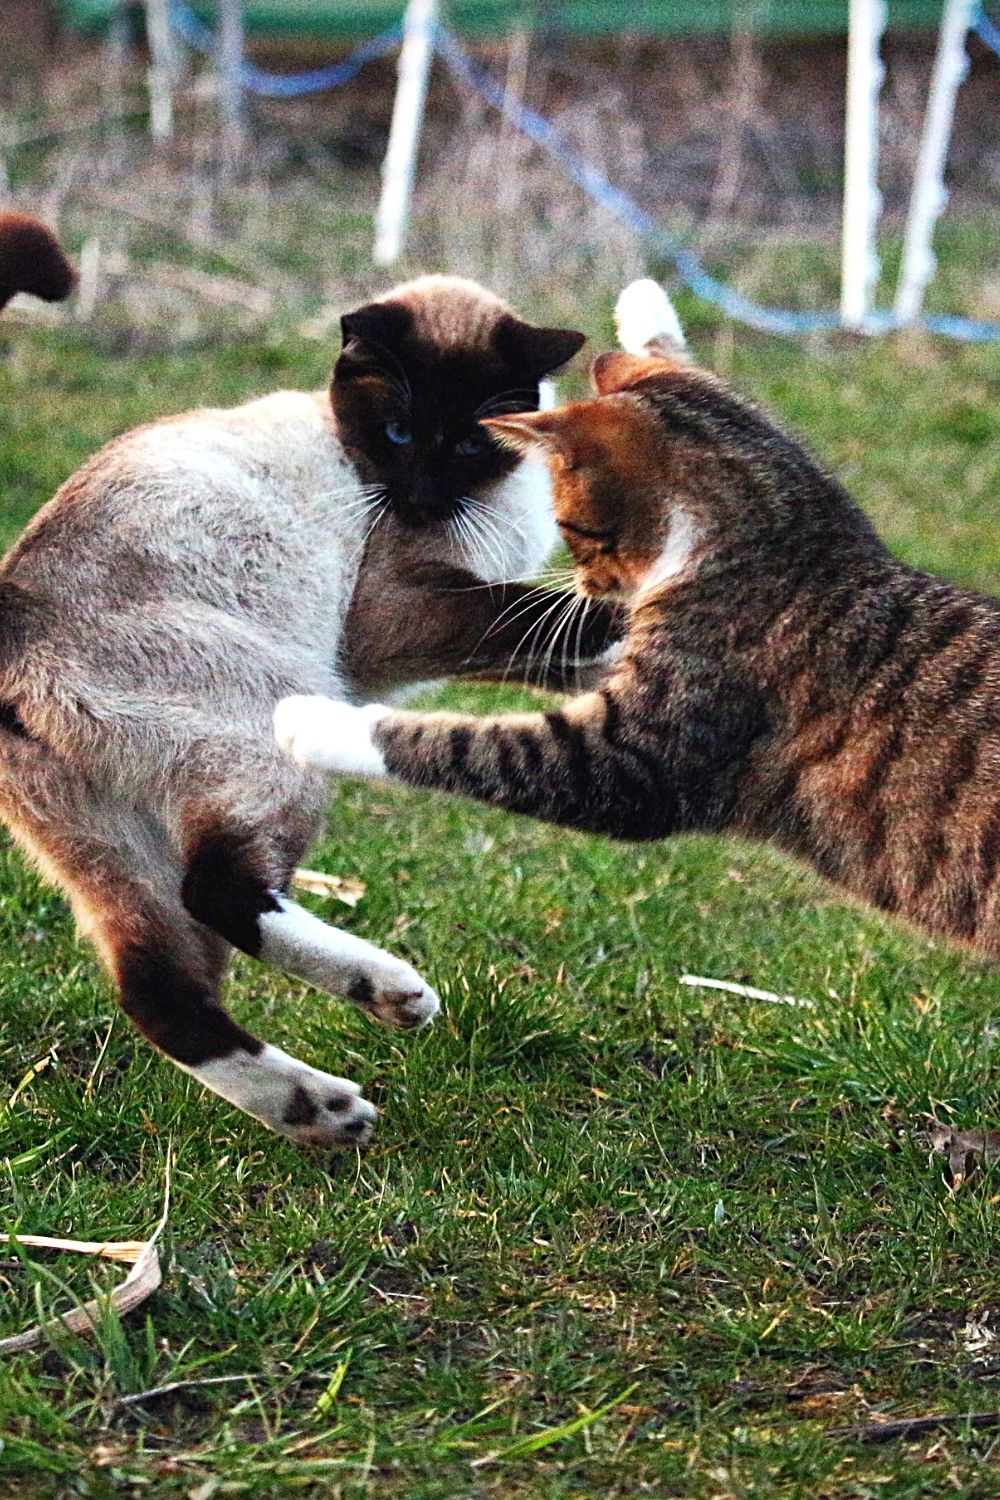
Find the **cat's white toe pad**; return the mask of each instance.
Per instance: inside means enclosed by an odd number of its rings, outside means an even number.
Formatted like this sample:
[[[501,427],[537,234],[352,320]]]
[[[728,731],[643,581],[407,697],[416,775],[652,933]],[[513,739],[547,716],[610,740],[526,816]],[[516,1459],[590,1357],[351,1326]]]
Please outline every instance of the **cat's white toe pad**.
[[[385,1024],[407,1029],[421,1027],[431,1022],[440,1009],[439,996],[409,966],[399,965],[409,971],[403,977],[375,974],[359,978],[349,991],[349,996],[355,1004]]]
[[[274,715],[274,727],[277,740],[285,754],[300,767],[332,774],[377,778],[386,775],[384,758],[372,739],[373,725],[389,711],[381,705],[373,704],[360,707],[322,696],[299,696],[286,697],[278,703]]]

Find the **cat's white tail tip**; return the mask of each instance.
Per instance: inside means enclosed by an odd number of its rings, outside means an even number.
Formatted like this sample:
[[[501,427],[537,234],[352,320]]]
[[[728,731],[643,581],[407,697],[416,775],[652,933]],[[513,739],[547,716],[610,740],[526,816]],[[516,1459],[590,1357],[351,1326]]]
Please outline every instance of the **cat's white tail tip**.
[[[615,317],[620,344],[626,352],[637,355],[676,352],[686,350],[686,341],[678,316],[665,290],[655,280],[644,278],[633,282],[622,291],[616,304]]]

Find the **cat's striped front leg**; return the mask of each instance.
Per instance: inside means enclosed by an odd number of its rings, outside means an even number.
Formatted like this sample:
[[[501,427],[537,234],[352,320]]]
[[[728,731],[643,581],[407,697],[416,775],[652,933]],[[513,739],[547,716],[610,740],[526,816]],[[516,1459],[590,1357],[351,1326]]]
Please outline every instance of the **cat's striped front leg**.
[[[392,710],[379,705],[356,706],[315,696],[283,699],[274,714],[277,737],[286,754],[300,766],[335,774],[375,778],[391,777],[419,787],[446,791],[565,826],[632,840],[663,837],[675,828],[676,801],[663,781],[655,758],[621,728],[621,709],[609,689],[576,697],[560,711],[481,718],[449,713],[424,714]]]

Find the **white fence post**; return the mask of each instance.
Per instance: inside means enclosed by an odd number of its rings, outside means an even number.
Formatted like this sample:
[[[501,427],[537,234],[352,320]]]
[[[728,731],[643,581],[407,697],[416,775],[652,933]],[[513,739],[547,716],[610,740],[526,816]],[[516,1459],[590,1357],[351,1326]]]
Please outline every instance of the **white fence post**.
[[[387,149],[383,167],[383,183],[377,216],[373,260],[377,266],[388,266],[397,260],[402,250],[409,216],[416,162],[434,46],[434,27],[437,15],[437,0],[408,0],[404,21],[403,41],[398,66],[398,82]]]
[[[243,143],[243,96],[242,77],[245,49],[244,21],[242,0],[219,0],[218,58],[222,144],[222,156],[226,167],[233,168],[240,157]]]
[[[951,134],[957,92],[968,71],[966,38],[974,18],[977,0],[945,0],[910,202],[895,304],[896,319],[903,325],[914,323],[921,310],[925,290],[937,267],[932,246],[935,225],[947,201],[944,172]]]
[[[845,176],[842,235],[841,320],[844,327],[860,331],[866,327],[879,268],[874,238],[882,201],[877,184],[879,140],[878,98],[885,71],[880,56],[880,44],[886,21],[886,0],[850,0],[845,138]]]
[[[172,139],[174,123],[172,91],[176,65],[166,0],[145,0],[145,20],[150,59],[147,77],[150,117],[150,133],[155,141],[164,142]]]

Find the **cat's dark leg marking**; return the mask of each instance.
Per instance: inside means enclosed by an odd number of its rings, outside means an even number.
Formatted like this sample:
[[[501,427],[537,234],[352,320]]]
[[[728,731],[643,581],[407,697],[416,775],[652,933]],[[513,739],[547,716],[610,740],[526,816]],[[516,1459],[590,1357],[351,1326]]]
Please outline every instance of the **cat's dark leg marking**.
[[[289,898],[287,890],[305,842],[300,829],[277,810],[255,830],[237,830],[222,821],[206,825],[204,812],[198,811],[182,884],[182,901],[192,917],[244,952],[332,993],[341,995],[386,1024],[414,1028],[432,1017],[439,1007],[437,997],[410,965],[360,938],[325,923]]]
[[[144,938],[124,938],[116,948],[114,935],[106,933],[105,942],[110,940],[121,1008],[146,1039],[180,1065],[190,1069],[240,1050],[256,1057],[263,1051],[263,1043],[235,1023],[222,1007],[215,984],[180,952],[172,952],[168,934],[149,931]]]
[[[182,897],[185,908],[199,922],[217,932],[240,951],[259,958],[262,940],[259,918],[265,913],[280,910],[277,891],[287,889],[290,872],[266,871],[259,843],[249,834],[218,828],[202,836],[189,855],[182,885]]]

